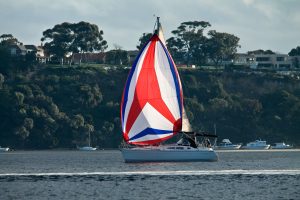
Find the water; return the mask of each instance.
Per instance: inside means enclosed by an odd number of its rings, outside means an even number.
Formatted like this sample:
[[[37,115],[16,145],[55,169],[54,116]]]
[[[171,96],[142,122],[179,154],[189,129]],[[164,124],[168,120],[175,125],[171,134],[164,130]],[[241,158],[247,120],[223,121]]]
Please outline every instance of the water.
[[[120,151],[97,151],[91,152],[69,151],[20,151],[4,153],[0,153],[0,200],[13,199],[139,199],[239,199],[300,199],[300,150],[268,151],[218,151],[219,162],[193,162],[171,163],[150,163],[128,164],[124,163]]]

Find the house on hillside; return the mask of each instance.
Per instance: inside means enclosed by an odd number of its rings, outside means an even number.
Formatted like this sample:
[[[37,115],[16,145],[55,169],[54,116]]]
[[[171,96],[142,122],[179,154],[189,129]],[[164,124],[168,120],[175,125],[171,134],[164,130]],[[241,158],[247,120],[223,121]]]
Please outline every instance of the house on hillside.
[[[42,46],[29,45],[13,44],[8,47],[9,51],[12,56],[24,56],[31,53],[35,54],[36,58],[36,60],[40,63],[45,63],[49,61],[50,59],[50,57],[45,54]]]
[[[251,68],[255,69],[259,68],[270,69],[289,69],[295,67],[294,63],[293,62],[294,58],[288,55],[289,54],[272,53],[266,54],[260,53],[256,54],[252,53],[248,54],[244,53],[237,53],[235,58],[233,62],[234,65],[241,65],[248,66]]]
[[[50,61],[51,60],[49,54],[48,56],[44,50],[43,46],[37,46],[36,49],[37,49],[36,54],[36,59],[37,59],[39,63],[46,63]]]
[[[25,56],[27,53],[26,47],[24,45],[18,44],[13,44],[8,47],[9,49],[10,54],[13,56]]]
[[[132,65],[138,55],[139,51],[137,50],[131,50],[127,51],[127,52],[129,59],[129,63]]]
[[[254,57],[254,61],[256,64],[257,68],[267,68],[280,69],[285,68],[287,69],[292,68],[292,59],[286,54],[280,54],[276,53],[274,54],[257,54],[253,55]]]
[[[26,49],[26,53],[28,54],[29,53],[35,53],[36,54],[38,50],[37,47],[38,46],[32,45],[24,45]]]

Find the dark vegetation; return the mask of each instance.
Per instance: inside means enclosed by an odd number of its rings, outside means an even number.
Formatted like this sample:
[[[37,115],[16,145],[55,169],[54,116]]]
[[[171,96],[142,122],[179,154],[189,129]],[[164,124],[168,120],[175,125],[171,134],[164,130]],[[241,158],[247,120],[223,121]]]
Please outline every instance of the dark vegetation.
[[[36,66],[31,69],[17,70],[12,74],[1,72],[0,77],[0,142],[2,146],[9,146],[13,148],[30,149],[65,148],[73,148],[77,145],[87,144],[88,133],[91,133],[92,144],[101,148],[117,148],[122,139],[119,109],[123,88],[129,70],[121,68],[105,70],[101,67],[78,66],[74,67],[48,66]],[[237,72],[193,70],[181,69],[180,71],[184,92],[186,110],[194,130],[206,130],[212,132],[214,122],[217,126],[217,133],[220,139],[229,138],[235,142],[246,142],[259,138],[274,142],[285,141],[296,145],[300,145],[300,81],[294,78],[279,76],[273,73],[247,73]]]
[[[106,67],[99,65],[87,65],[80,62],[79,66],[57,65],[39,65],[36,60],[35,54],[27,53],[26,55],[12,56],[8,50],[9,45],[21,43],[10,34],[2,34],[0,40],[0,145],[18,149],[74,148],[78,145],[86,145],[89,132],[92,139],[92,145],[102,148],[116,148],[122,140],[120,121],[120,102],[123,89],[129,70],[122,67],[113,67],[107,64],[128,66],[126,51],[117,46],[111,51],[106,53]],[[219,70],[179,69],[183,86],[185,99],[185,107],[194,130],[204,130],[213,132],[213,124],[217,125],[217,133],[220,139],[228,138],[235,142],[241,142],[245,143],[259,138],[264,139],[271,143],[283,141],[300,146],[300,83],[299,76],[283,76],[270,72],[248,72],[243,69],[239,72],[232,72],[229,67],[224,71]],[[168,47],[176,63],[183,65],[195,64],[200,66],[206,63],[207,59],[213,60],[216,66],[220,64],[220,58],[231,59],[237,51],[239,39],[235,35],[209,30],[207,36],[203,32],[211,25],[207,22],[199,21],[181,23],[179,27],[171,33],[175,36],[167,39]],[[71,55],[75,53],[102,52],[107,48],[107,43],[103,37],[103,32],[96,25],[85,22],[65,23],[59,24],[43,32],[44,49],[48,55],[58,59],[59,63],[64,64],[67,55]],[[150,34],[144,33],[139,41],[138,50],[143,46]],[[300,55],[299,46],[290,52],[291,55]]]

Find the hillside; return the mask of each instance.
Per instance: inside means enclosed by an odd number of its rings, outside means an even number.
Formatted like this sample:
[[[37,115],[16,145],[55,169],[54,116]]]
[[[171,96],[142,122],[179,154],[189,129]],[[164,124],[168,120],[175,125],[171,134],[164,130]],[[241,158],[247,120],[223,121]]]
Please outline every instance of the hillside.
[[[129,69],[105,69],[101,67],[74,67],[44,66],[24,72],[20,71],[11,75],[0,75],[0,107],[1,111],[0,118],[0,145],[20,149],[75,148],[78,145],[86,144],[88,133],[92,134],[92,144],[101,148],[117,148],[122,139],[119,108],[123,88]],[[283,141],[300,146],[300,80],[294,77],[277,75],[273,73],[233,72],[211,71],[196,69],[192,70],[180,69],[179,72],[181,76],[185,97],[184,102],[187,113],[194,130],[202,130],[213,131],[213,124],[216,124],[219,139],[229,138],[234,142],[241,142],[245,143],[258,138],[265,139],[270,143]]]

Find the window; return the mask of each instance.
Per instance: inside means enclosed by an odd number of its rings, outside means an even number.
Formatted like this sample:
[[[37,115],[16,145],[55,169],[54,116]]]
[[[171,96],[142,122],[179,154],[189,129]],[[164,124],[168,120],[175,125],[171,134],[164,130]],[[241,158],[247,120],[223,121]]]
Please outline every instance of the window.
[[[271,68],[269,67],[274,67],[274,65],[270,63],[260,63],[256,66],[261,67],[266,67]]]
[[[169,147],[166,149],[175,149],[175,147]]]
[[[276,60],[279,61],[284,61],[284,57],[276,57]]]
[[[256,61],[270,61],[270,57],[258,57],[257,56]]]

